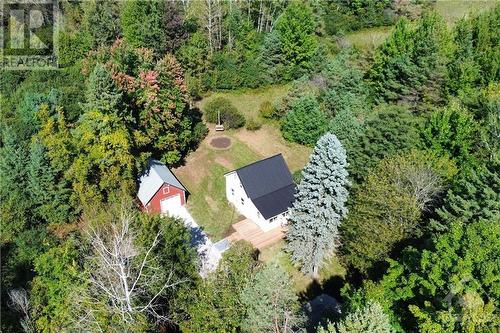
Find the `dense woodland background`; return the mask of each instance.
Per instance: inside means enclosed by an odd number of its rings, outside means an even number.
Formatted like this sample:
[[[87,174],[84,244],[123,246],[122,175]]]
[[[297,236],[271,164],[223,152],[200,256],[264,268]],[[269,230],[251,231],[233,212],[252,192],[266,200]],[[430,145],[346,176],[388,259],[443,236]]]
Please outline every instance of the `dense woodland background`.
[[[500,226],[499,169],[500,119],[499,70],[500,6],[484,2],[456,21],[447,21],[435,11],[436,2],[415,0],[249,1],[204,0],[158,1],[59,1],[64,20],[59,27],[59,71],[1,71],[0,173],[1,269],[1,332],[171,332],[292,332],[304,330],[326,332],[497,332],[500,327]],[[280,266],[262,262],[249,244],[236,244],[226,253],[219,268],[205,280],[198,277],[196,252],[190,247],[190,234],[179,220],[142,214],[134,204],[138,175],[150,156],[173,166],[181,165],[208,133],[204,120],[213,123],[219,110],[227,128],[259,129],[264,122],[278,126],[284,139],[315,149],[303,172],[294,174],[299,188],[286,241],[286,253],[299,271],[317,280],[329,258],[336,257],[347,272],[332,288],[296,294],[289,273]],[[225,97],[212,98],[200,112],[197,101],[212,93],[253,88],[270,89],[277,84],[289,87],[283,99],[262,102],[258,117],[248,118]],[[331,292],[342,304],[342,314],[326,313],[320,323],[308,321],[302,306],[321,292]],[[385,29],[387,36],[369,48],[358,47],[348,36],[366,28]]]

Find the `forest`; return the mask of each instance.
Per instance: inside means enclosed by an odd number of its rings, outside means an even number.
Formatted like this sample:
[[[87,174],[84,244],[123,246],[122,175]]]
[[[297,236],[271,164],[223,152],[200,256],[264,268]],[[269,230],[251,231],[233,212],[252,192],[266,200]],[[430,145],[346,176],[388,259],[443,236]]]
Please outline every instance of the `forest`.
[[[57,26],[57,69],[20,71],[0,68],[0,160],[1,332],[216,332],[283,333],[496,332],[500,331],[500,6],[495,1],[387,0],[172,0],[85,1],[58,0],[62,21]],[[175,168],[182,168],[202,146],[219,115],[229,135],[263,138],[268,145],[281,143],[303,159],[292,159],[293,176],[297,189],[279,259],[271,260],[243,240],[225,252],[216,270],[202,278],[198,273],[200,264],[190,233],[179,218],[143,213],[137,201],[138,178],[151,157]],[[213,224],[224,217],[209,211],[211,202],[198,203],[214,186],[203,183],[190,197],[194,217],[205,222],[208,233],[216,238],[226,230]],[[341,310],[312,315],[305,308],[321,293],[336,298]],[[245,161],[251,157],[237,140],[234,159]],[[256,105],[250,116],[241,100],[246,93]],[[278,91],[280,96],[256,101],[256,97]],[[207,156],[206,163],[219,174],[229,170],[211,165]],[[296,281],[308,281],[301,290]]]

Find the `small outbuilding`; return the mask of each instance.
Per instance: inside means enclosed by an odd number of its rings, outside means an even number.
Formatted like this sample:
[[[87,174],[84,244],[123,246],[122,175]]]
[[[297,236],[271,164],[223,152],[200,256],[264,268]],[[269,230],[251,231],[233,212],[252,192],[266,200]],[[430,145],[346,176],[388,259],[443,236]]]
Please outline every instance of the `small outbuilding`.
[[[138,198],[142,205],[145,212],[152,213],[160,213],[176,215],[180,207],[184,206],[186,201],[186,189],[167,166],[159,161],[154,159],[149,159],[147,168],[144,173],[140,176],[139,185]]]
[[[292,205],[296,188],[290,172],[282,155],[277,154],[225,174],[226,184],[226,194],[228,201],[234,205],[238,212],[254,222],[264,231],[268,231],[277,227],[287,224],[288,210]]]

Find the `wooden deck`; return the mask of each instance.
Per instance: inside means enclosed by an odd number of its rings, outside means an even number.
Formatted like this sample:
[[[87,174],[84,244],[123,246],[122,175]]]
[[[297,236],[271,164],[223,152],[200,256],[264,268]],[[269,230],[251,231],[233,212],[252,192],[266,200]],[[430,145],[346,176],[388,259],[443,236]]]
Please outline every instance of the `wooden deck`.
[[[232,225],[234,232],[226,238],[231,242],[235,242],[240,240],[244,240],[249,242],[256,248],[260,250],[277,242],[284,238],[284,228],[281,227],[273,229],[269,231],[265,232],[256,224],[249,219],[245,219]]]

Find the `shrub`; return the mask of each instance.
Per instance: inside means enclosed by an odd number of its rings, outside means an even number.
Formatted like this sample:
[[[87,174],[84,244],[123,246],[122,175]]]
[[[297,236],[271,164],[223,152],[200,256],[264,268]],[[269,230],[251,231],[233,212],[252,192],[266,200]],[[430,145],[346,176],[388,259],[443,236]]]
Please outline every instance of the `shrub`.
[[[266,119],[273,118],[275,112],[275,108],[273,107],[272,103],[268,101],[265,101],[261,103],[259,109],[259,114],[264,118],[268,118]]]
[[[205,115],[207,122],[213,123],[217,123],[218,119],[218,112],[220,112],[220,118],[222,123],[228,128],[237,128],[242,127],[245,123],[245,119],[243,115],[238,110],[228,99],[221,97],[217,97],[208,102],[205,108]]]
[[[261,128],[262,125],[261,122],[258,121],[253,118],[251,118],[247,121],[246,125],[246,129],[250,131],[255,131]]]

